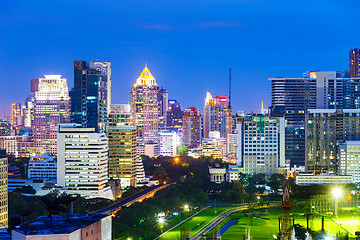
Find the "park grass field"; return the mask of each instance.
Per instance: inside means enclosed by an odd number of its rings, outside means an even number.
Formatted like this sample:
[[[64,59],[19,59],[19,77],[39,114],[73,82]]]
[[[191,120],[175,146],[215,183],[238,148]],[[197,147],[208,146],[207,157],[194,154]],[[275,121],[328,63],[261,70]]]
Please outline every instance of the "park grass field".
[[[242,213],[236,213],[231,216],[232,220],[238,218],[238,222],[228,229],[222,236],[222,240],[231,240],[240,239],[243,237],[246,228],[250,228],[250,231],[253,238],[258,240],[273,239],[273,235],[277,235],[278,229],[279,216],[281,216],[281,209],[277,208],[267,210],[269,214],[261,217],[269,220],[265,220],[253,217],[251,216],[247,217]],[[354,234],[358,229],[359,222],[360,222],[358,217],[355,217],[351,214],[340,214],[338,218],[334,218],[335,224],[330,218],[325,218],[325,231],[334,236],[340,232],[344,233],[345,231],[338,225],[340,225],[352,234],[352,235],[349,234],[350,239],[355,239]],[[309,219],[309,226],[312,230],[317,231],[321,231],[321,217],[317,218]],[[299,224],[306,228],[306,216],[299,216],[295,218],[295,224]]]
[[[190,233],[189,232],[190,237],[193,234],[213,219],[218,215],[227,210],[231,208],[234,208],[234,206],[219,206],[215,207],[210,207],[201,212],[187,221],[166,234],[159,239],[166,240],[175,240],[180,238],[180,231],[184,226],[189,229]],[[216,208],[216,213],[215,214],[215,210]]]

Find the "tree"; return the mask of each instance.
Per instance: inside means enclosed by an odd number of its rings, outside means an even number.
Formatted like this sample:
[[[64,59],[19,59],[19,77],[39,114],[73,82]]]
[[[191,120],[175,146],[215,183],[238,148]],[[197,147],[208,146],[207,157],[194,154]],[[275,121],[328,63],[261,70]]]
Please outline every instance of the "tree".
[[[188,147],[184,145],[180,146],[179,146],[177,151],[180,156],[188,156]]]
[[[284,176],[281,174],[272,174],[268,183],[268,184],[271,188],[273,191],[277,192],[278,189],[281,188],[282,184],[284,180]]]

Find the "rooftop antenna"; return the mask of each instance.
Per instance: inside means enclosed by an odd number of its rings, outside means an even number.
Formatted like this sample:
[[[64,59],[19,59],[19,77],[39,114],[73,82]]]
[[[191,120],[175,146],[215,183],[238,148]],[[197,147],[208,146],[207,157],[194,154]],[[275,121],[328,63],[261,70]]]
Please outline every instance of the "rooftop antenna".
[[[229,101],[228,108],[231,109],[231,68],[229,68]]]

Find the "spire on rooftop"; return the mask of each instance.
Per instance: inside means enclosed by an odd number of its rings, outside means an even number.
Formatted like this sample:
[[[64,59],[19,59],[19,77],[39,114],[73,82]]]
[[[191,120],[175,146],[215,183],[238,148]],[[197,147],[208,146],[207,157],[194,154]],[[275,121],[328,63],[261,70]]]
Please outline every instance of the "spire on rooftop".
[[[142,85],[157,85],[155,79],[147,67],[147,65],[145,62],[145,67],[140,75],[137,80],[135,84],[135,86]]]

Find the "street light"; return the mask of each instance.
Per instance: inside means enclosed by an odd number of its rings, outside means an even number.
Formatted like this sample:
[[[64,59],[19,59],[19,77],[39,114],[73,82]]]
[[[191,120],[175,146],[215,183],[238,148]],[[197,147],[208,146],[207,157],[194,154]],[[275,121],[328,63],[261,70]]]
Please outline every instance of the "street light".
[[[338,200],[342,195],[342,190],[339,188],[335,188],[334,190],[333,188],[332,194],[335,199],[335,217],[338,217]]]
[[[257,196],[257,198],[259,201],[261,197],[259,196]]]
[[[189,210],[189,205],[187,204],[184,205],[184,210]]]
[[[164,224],[165,223],[165,219],[163,218],[159,218],[158,220],[159,224]]]

